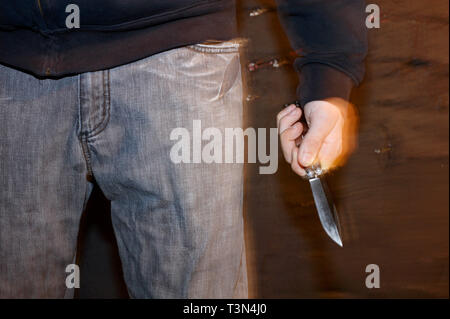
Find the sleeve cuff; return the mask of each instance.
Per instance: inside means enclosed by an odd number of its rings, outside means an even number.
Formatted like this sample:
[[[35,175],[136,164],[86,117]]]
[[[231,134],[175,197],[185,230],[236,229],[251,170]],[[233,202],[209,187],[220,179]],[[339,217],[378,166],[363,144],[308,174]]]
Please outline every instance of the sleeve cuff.
[[[297,95],[302,106],[311,101],[319,100],[323,100],[331,98],[341,98],[348,101],[350,96],[351,90],[355,86],[353,81],[349,76],[335,68],[326,64],[318,63],[308,63],[303,65],[302,65],[299,71],[300,84],[297,90]]]

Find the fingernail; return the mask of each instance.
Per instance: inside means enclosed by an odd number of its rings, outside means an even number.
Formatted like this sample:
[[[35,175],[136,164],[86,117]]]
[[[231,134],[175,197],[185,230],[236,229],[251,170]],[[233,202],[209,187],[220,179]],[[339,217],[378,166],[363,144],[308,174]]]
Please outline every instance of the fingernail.
[[[300,109],[295,107],[294,110],[293,110],[289,113],[293,114],[296,114],[300,112]]]
[[[287,109],[289,112],[289,113],[293,111],[295,109],[295,105],[292,104],[288,106]]]

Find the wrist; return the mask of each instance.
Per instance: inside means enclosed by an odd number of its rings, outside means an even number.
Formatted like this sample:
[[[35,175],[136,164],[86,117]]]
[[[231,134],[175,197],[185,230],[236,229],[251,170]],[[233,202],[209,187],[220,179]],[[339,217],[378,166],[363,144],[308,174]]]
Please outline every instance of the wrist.
[[[304,109],[306,119],[307,118],[311,117],[313,113],[319,110],[326,113],[345,118],[347,113],[349,103],[343,99],[337,98],[331,98],[333,99],[317,100],[311,101],[305,104]]]

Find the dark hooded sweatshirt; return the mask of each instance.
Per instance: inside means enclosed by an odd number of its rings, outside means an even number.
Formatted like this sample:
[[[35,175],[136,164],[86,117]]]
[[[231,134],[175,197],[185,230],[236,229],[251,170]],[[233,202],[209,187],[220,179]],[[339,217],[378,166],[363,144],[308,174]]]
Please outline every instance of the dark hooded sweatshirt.
[[[235,0],[0,0],[0,63],[28,72],[40,77],[59,77],[109,68],[128,63],[169,49],[210,40],[227,40],[237,37]],[[279,14],[294,49],[302,55],[295,62],[295,67],[300,74],[299,97],[303,105],[308,101],[336,97],[348,99],[351,88],[362,80],[364,70],[363,61],[367,51],[365,19],[365,5],[363,0],[277,0]],[[80,28],[67,29],[66,20],[70,13],[65,11],[69,4],[76,4],[80,10]]]

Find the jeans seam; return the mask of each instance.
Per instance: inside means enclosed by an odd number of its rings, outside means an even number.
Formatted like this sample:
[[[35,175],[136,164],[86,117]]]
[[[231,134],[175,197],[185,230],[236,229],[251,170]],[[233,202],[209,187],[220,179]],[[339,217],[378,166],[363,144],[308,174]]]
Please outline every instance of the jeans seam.
[[[93,177],[94,176],[91,162],[91,155],[89,149],[88,140],[88,136],[85,134],[81,134],[80,139],[81,144],[83,152],[84,157],[86,162],[86,166],[88,175]]]
[[[87,173],[89,176],[93,176],[93,173],[91,163],[91,158],[87,142],[87,133],[83,132],[82,125],[82,118],[81,91],[81,86],[82,88],[81,79],[81,75],[78,75],[78,109],[77,134],[85,161]]]
[[[103,118],[102,121],[85,134],[87,139],[94,137],[100,133],[106,128],[110,118],[110,105],[111,107],[110,98],[110,85],[109,70],[105,70],[107,71],[102,71],[102,78],[103,96],[103,100],[101,104],[102,106],[102,113]]]
[[[77,79],[78,79],[77,83],[78,87],[77,89],[78,93],[78,111],[77,130],[76,128],[77,135],[80,139],[82,132],[82,120],[81,101],[81,75],[77,75]]]
[[[243,258],[246,258],[246,254],[245,237],[242,241],[242,246],[240,262],[238,273],[238,277],[234,285],[233,292],[234,296],[236,294],[236,290],[241,280],[244,280],[244,278],[241,278],[242,270],[244,266],[243,263]],[[244,171],[242,171],[241,185],[240,206],[241,207],[243,207],[243,203],[244,199],[243,196],[244,188],[243,190],[244,180]],[[241,225],[242,233],[246,232],[245,231],[244,227],[245,229],[244,223]],[[244,218],[242,209],[240,215],[242,217],[242,221]],[[247,285],[247,290],[248,288],[248,283],[246,278],[245,279],[245,281]],[[245,278],[246,276],[247,278],[247,271],[245,268]],[[245,263],[246,267],[247,263]]]

